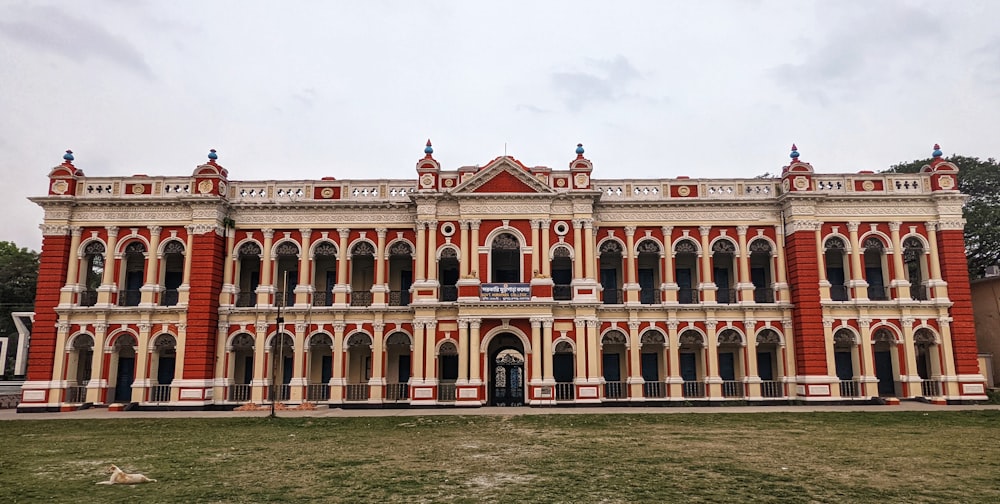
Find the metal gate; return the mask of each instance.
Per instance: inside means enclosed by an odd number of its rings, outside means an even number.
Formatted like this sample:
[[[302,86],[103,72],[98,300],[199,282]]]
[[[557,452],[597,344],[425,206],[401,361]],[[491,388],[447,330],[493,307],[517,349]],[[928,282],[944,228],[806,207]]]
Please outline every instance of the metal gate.
[[[522,406],[524,402],[524,356],[513,348],[499,351],[493,361],[493,385],[492,404],[496,406]]]

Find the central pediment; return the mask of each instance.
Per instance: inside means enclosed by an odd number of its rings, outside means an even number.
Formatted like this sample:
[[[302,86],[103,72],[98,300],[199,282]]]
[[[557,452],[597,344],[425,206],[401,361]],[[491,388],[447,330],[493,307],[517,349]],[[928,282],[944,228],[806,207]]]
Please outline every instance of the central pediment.
[[[504,193],[527,194],[555,194],[554,190],[531,174],[528,169],[515,159],[508,156],[503,156],[496,159],[463,181],[453,190],[451,194],[493,194]]]

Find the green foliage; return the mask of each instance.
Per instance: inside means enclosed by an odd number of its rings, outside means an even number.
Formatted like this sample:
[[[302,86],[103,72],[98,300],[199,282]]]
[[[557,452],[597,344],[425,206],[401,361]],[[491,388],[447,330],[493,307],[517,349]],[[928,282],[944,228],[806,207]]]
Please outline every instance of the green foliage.
[[[10,344],[8,350],[9,355],[1,358],[11,359],[17,344],[16,337],[17,332],[11,317],[12,312],[33,310],[39,261],[39,254],[24,248],[20,248],[12,242],[0,241],[0,336],[11,336]],[[8,371],[12,372],[12,363],[8,363]]]
[[[1000,229],[997,225],[1000,221],[1000,164],[993,158],[982,160],[978,158],[955,155],[945,159],[959,167],[958,180],[959,190],[970,196],[962,212],[966,220],[965,235],[969,274],[971,278],[979,278],[985,275],[985,267],[1000,264]],[[930,158],[892,166],[887,172],[898,173],[917,173],[925,165],[929,164]]]

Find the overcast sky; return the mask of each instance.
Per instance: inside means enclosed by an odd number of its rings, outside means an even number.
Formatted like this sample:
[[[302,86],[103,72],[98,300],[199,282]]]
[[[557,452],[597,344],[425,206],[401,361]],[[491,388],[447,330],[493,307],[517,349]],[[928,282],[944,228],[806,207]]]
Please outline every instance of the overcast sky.
[[[374,2],[36,1],[0,0],[0,216],[0,239],[38,250],[42,212],[25,198],[47,192],[47,173],[66,149],[74,149],[77,166],[91,176],[188,175],[213,147],[234,180],[338,178],[415,178],[414,165],[429,137],[445,170],[486,162],[505,151],[527,164],[566,168],[579,141],[595,165],[595,178],[644,177],[748,177],[781,170],[792,142],[820,173],[880,170],[898,162],[927,157],[937,141],[947,153],[996,158],[1000,152],[1000,1],[871,2],[729,1],[571,2]]]

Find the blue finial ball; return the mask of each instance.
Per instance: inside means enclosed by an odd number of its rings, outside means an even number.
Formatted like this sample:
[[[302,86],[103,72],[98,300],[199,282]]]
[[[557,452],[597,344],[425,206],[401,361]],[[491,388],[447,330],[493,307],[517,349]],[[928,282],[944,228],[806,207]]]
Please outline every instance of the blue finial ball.
[[[797,151],[793,151],[795,150],[791,151],[790,156],[793,159],[797,159],[800,155],[801,154]]]
[[[208,155],[208,158],[213,161],[218,159],[218,156],[215,149],[210,149],[210,151]]]
[[[432,146],[428,144],[425,148],[424,150],[425,154],[429,154],[428,155],[433,153],[433,148]]]
[[[66,150],[64,155],[63,158],[65,161],[71,162],[75,159],[71,150]]]
[[[576,154],[580,155],[584,154],[585,151],[582,145],[583,144],[578,144],[575,150]]]
[[[943,153],[940,149],[941,148],[935,148],[935,149],[932,153],[933,157],[940,157],[944,154]]]

